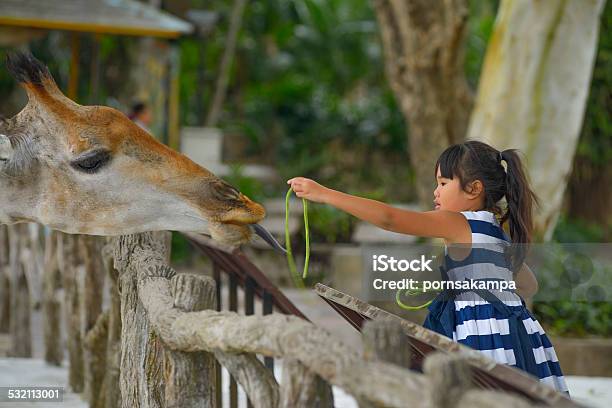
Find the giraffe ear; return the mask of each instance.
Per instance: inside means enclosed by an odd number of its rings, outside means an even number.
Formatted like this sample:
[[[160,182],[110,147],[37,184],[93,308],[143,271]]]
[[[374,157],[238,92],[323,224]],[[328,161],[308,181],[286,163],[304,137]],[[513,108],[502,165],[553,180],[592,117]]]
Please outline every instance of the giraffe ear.
[[[10,140],[7,135],[1,134],[0,135],[0,161],[5,161],[10,159],[13,155],[13,148],[11,144]]]

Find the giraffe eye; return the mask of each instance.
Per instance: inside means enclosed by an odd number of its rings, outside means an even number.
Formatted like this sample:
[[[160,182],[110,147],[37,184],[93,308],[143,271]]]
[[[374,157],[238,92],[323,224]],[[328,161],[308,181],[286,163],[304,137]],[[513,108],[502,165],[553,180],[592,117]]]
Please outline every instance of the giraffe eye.
[[[71,163],[72,167],[79,171],[87,173],[95,173],[110,161],[111,157],[108,151],[98,151],[90,154]]]

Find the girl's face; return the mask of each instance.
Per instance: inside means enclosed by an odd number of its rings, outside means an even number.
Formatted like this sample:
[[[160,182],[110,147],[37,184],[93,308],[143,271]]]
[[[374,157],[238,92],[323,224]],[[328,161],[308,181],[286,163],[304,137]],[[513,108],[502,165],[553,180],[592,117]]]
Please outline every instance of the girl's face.
[[[479,199],[482,184],[478,181],[472,184],[472,192],[468,193],[462,189],[459,177],[455,176],[452,180],[441,176],[440,168],[438,167],[436,174],[437,187],[434,191],[434,210],[445,210],[457,212],[471,210],[479,210],[482,199]]]

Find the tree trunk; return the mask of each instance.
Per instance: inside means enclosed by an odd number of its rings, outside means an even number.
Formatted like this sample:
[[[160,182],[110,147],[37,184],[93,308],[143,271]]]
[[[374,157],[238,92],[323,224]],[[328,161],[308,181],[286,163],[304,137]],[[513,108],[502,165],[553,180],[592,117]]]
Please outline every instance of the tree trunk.
[[[43,278],[43,296],[42,300],[43,312],[43,328],[45,347],[45,361],[50,364],[60,367],[63,357],[62,339],[61,326],[61,302],[59,289],[61,288],[61,273],[58,263],[58,238],[59,233],[55,231],[51,231],[45,238],[45,256]]]
[[[568,198],[567,209],[569,217],[576,219],[580,219],[601,226],[605,234],[602,238],[602,242],[610,242],[612,239],[612,213],[610,209],[612,206],[612,188],[601,188],[601,186],[612,186],[612,163],[608,163],[601,165],[594,164],[592,161],[584,157],[575,157],[571,175],[568,185]],[[585,197],[590,197],[586,201]]]
[[[424,0],[372,0],[379,25],[384,53],[386,75],[409,127],[409,147],[410,159],[416,173],[416,186],[420,204],[425,208],[432,208],[434,177],[434,166],[441,151],[450,144],[463,141],[472,104],[472,96],[464,72],[464,42],[467,26],[468,9],[467,0],[436,1]]]
[[[238,36],[242,23],[242,17],[246,6],[247,0],[235,0],[232,9],[227,37],[215,87],[214,94],[209,112],[206,119],[206,126],[211,127],[216,126],[222,111],[231,71],[232,63],[234,57]]]
[[[559,215],[582,123],[597,44],[600,14],[605,0],[555,0],[536,2],[503,0],[500,5],[494,29],[488,46],[480,81],[476,105],[470,121],[468,137],[485,141],[500,149],[517,148],[524,152],[534,191],[541,198],[541,206],[536,215],[536,232],[545,239],[550,238]]]

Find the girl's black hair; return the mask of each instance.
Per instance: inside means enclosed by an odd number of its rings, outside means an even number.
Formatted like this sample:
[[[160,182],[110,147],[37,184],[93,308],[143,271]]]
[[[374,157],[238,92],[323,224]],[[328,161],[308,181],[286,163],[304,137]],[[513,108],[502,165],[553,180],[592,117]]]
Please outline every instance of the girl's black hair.
[[[485,143],[471,140],[451,146],[440,155],[435,167],[435,176],[439,167],[442,177],[452,179],[458,177],[463,191],[469,191],[469,186],[473,181],[480,180],[484,187],[484,208],[500,216],[500,223],[502,228],[507,221],[512,242],[516,250],[511,256],[513,269],[521,266],[525,258],[527,244],[531,243],[533,228],[533,207],[538,204],[538,199],[531,188],[521,160],[516,149],[509,149],[501,152]],[[506,205],[503,209],[499,202],[506,197]],[[506,170],[502,164],[502,160],[506,162]]]

